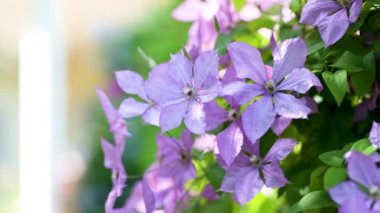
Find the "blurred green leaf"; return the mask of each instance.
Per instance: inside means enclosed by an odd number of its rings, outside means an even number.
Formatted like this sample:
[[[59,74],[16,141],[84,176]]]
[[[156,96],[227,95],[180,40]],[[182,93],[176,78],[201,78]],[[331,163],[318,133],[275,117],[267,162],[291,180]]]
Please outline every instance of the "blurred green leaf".
[[[316,209],[328,206],[335,206],[335,204],[330,198],[327,192],[325,191],[314,191],[301,198],[301,200],[289,208],[287,212],[290,213],[294,213],[303,211],[308,210]]]
[[[340,168],[330,167],[326,172],[324,176],[324,188],[327,189],[331,188],[338,184],[339,183],[343,182],[347,177],[347,174],[346,169],[342,168]]]
[[[319,167],[314,170],[313,171],[310,176],[310,191],[314,191],[316,190],[323,189],[323,181],[322,179],[323,175],[327,169],[329,167],[325,166],[320,166],[322,167]]]
[[[324,48],[324,44],[319,35],[318,31],[315,30],[306,38],[306,42],[308,50],[308,55],[311,55],[319,50]]]
[[[348,89],[347,76],[347,72],[344,70],[340,70],[339,72],[333,73],[326,71],[322,73],[323,78],[327,86],[334,97],[339,107]]]
[[[356,142],[352,145],[351,150],[355,150],[364,154],[369,155],[375,152],[376,151],[376,147],[375,147],[370,143],[369,139],[365,138],[367,139],[362,139]]]
[[[356,93],[359,97],[361,97],[371,90],[375,77],[375,71],[376,67],[373,52],[369,53],[363,57],[363,61],[366,72],[354,73],[352,73],[351,77],[353,86]]]
[[[251,32],[255,32],[262,28],[272,29],[276,23],[275,21],[274,21],[270,18],[266,16],[262,16],[262,17],[256,19],[248,23],[247,22],[247,27]]]
[[[219,190],[220,187],[224,177],[225,173],[225,171],[216,163],[205,169],[205,174],[210,183],[213,187],[215,190]]]
[[[246,0],[233,0],[233,3],[237,11],[240,11],[246,3]]]
[[[343,151],[339,150],[336,150],[332,151],[326,152],[320,155],[319,158],[321,161],[327,165],[331,166],[335,166],[338,167],[342,165],[344,161],[344,155]]]
[[[223,55],[227,53],[227,46],[233,39],[232,40],[232,35],[228,33],[229,34],[219,34],[218,38],[217,39],[215,44],[215,48],[217,49],[219,55]]]

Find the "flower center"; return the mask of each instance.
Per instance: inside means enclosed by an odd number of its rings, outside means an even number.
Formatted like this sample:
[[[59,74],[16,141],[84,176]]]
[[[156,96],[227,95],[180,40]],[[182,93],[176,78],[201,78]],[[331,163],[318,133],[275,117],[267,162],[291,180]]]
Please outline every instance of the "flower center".
[[[371,186],[369,190],[369,193],[371,197],[378,197],[380,195],[379,192],[379,188],[376,186]]]
[[[234,121],[238,118],[239,114],[237,111],[238,110],[232,109],[228,112],[228,118],[230,121]]]
[[[265,86],[265,89],[271,94],[273,94],[275,91],[275,84],[273,80],[269,80],[269,82],[268,80]]]
[[[252,164],[256,166],[260,166],[261,164],[261,158],[255,155],[251,155],[249,159],[249,160]]]
[[[185,86],[183,90],[183,92],[186,96],[188,99],[194,99],[196,95],[195,89],[191,86]]]
[[[350,3],[350,1],[348,0],[336,0],[341,6],[345,7],[349,7]]]

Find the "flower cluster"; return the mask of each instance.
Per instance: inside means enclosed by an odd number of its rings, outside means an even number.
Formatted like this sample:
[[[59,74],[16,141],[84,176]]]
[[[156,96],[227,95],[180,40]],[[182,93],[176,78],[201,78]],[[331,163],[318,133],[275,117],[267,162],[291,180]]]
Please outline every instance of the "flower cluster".
[[[169,61],[159,64],[151,70],[146,80],[135,71],[117,71],[115,74],[118,85],[124,92],[137,98],[129,97],[122,102],[119,109],[115,109],[102,91],[97,92],[110,126],[110,131],[114,136],[114,145],[102,138],[102,146],[105,158],[105,167],[112,170],[113,189],[109,194],[106,204],[106,212],[152,212],[158,210],[173,212],[186,207],[192,196],[202,196],[210,200],[218,199],[222,193],[232,193],[234,200],[242,205],[253,199],[264,186],[268,188],[280,188],[290,183],[281,167],[281,161],[291,154],[297,144],[295,139],[281,138],[283,133],[295,119],[308,119],[309,115],[318,112],[317,104],[309,92],[314,87],[313,95],[319,93],[324,89],[318,76],[307,68],[308,46],[301,35],[285,39],[277,44],[273,35],[268,48],[272,55],[271,59],[264,60],[263,50],[241,41],[234,40],[225,44],[226,53],[221,54],[216,48],[217,37],[232,33],[239,24],[256,19],[275,5],[279,5],[288,10],[290,1],[247,1],[239,11],[230,0],[185,0],[172,14],[175,19],[186,22],[192,22],[187,43],[183,51],[172,55]],[[341,209],[355,208],[359,212],[371,209],[380,211],[380,187],[378,169],[373,159],[355,151],[351,151],[346,156],[349,180],[328,191],[335,202],[342,205]],[[126,119],[141,115],[145,123],[159,127],[162,133],[156,137],[158,151],[155,162],[148,168],[138,183],[133,186],[131,195],[121,208],[114,207],[116,199],[121,196],[126,183],[127,177],[122,161],[126,138],[131,135],[127,130]],[[300,23],[317,26],[325,46],[331,46],[344,36],[350,24],[355,23],[360,15],[362,0],[309,0],[303,8],[300,19]],[[209,180],[199,193],[191,191],[191,184],[207,176],[210,164],[225,172],[219,185]],[[374,146],[380,147],[379,124],[374,123],[369,137]],[[261,140],[266,135],[277,137],[267,153],[260,150]],[[362,103],[364,111],[376,108],[378,90],[376,85],[375,95]],[[179,139],[171,134],[181,132]],[[208,163],[204,166],[205,156],[209,156]],[[258,15],[252,15],[256,10]]]

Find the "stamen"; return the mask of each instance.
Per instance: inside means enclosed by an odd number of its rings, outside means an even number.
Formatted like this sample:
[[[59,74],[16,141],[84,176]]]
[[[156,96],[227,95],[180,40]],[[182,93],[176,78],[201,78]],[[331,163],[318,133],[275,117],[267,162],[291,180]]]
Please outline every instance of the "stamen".
[[[275,91],[275,84],[273,80],[269,80],[269,82],[268,80],[265,86],[265,89],[271,94],[273,94]]]
[[[188,99],[194,99],[196,95],[196,93],[194,87],[190,86],[185,86],[183,90],[183,92],[186,96]]]
[[[350,1],[348,0],[336,0],[341,6],[345,7],[349,7],[350,3]]]
[[[251,155],[249,159],[249,160],[252,164],[256,166],[260,166],[261,164],[261,158],[255,155]]]
[[[371,186],[369,190],[370,196],[373,197],[378,197],[379,195],[379,188],[376,186]]]
[[[234,121],[239,117],[239,113],[236,111],[238,110],[232,109],[228,112],[228,118],[230,121]]]

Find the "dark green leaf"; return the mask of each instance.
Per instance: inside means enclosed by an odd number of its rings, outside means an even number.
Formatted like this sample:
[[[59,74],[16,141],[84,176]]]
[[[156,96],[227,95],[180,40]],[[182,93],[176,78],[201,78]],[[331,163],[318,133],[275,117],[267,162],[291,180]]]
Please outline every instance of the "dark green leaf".
[[[311,55],[316,52],[323,48],[324,48],[324,44],[320,37],[318,32],[315,30],[307,37],[306,42],[308,50],[308,55]]]
[[[322,73],[323,78],[327,86],[334,97],[338,105],[340,105],[348,89],[347,77],[347,73],[345,70],[341,70],[334,73],[333,73],[326,71]]]
[[[361,97],[363,96],[371,90],[375,76],[375,68],[376,68],[374,56],[373,52],[369,53],[363,57],[363,61],[365,68],[365,72],[356,73],[352,73],[352,83],[355,91],[358,96]]]
[[[339,150],[333,150],[335,151],[331,151],[321,154],[319,157],[319,159],[324,163],[330,166],[334,166],[338,167],[341,166],[344,161],[344,155],[343,151]]]
[[[349,72],[355,72],[366,71],[365,68],[364,62],[363,61],[363,57],[354,54],[354,53],[347,51],[346,50],[340,58],[334,63],[334,66],[348,71]]]
[[[331,188],[338,184],[339,183],[343,182],[347,177],[346,169],[342,168],[340,168],[330,167],[326,172],[324,176],[324,188],[327,189]]]
[[[227,45],[232,41],[232,37],[231,34],[219,34],[219,35],[216,42],[215,47],[220,55],[224,55],[227,51]]]
[[[313,171],[310,176],[310,191],[313,191],[323,189],[323,183],[322,178],[324,173],[327,169],[327,166],[321,166],[314,170]]]
[[[306,195],[299,201],[288,209],[287,213],[294,213],[303,211],[308,210],[316,209],[329,206],[334,206],[336,205],[330,198],[327,192],[325,191],[315,191]]]

